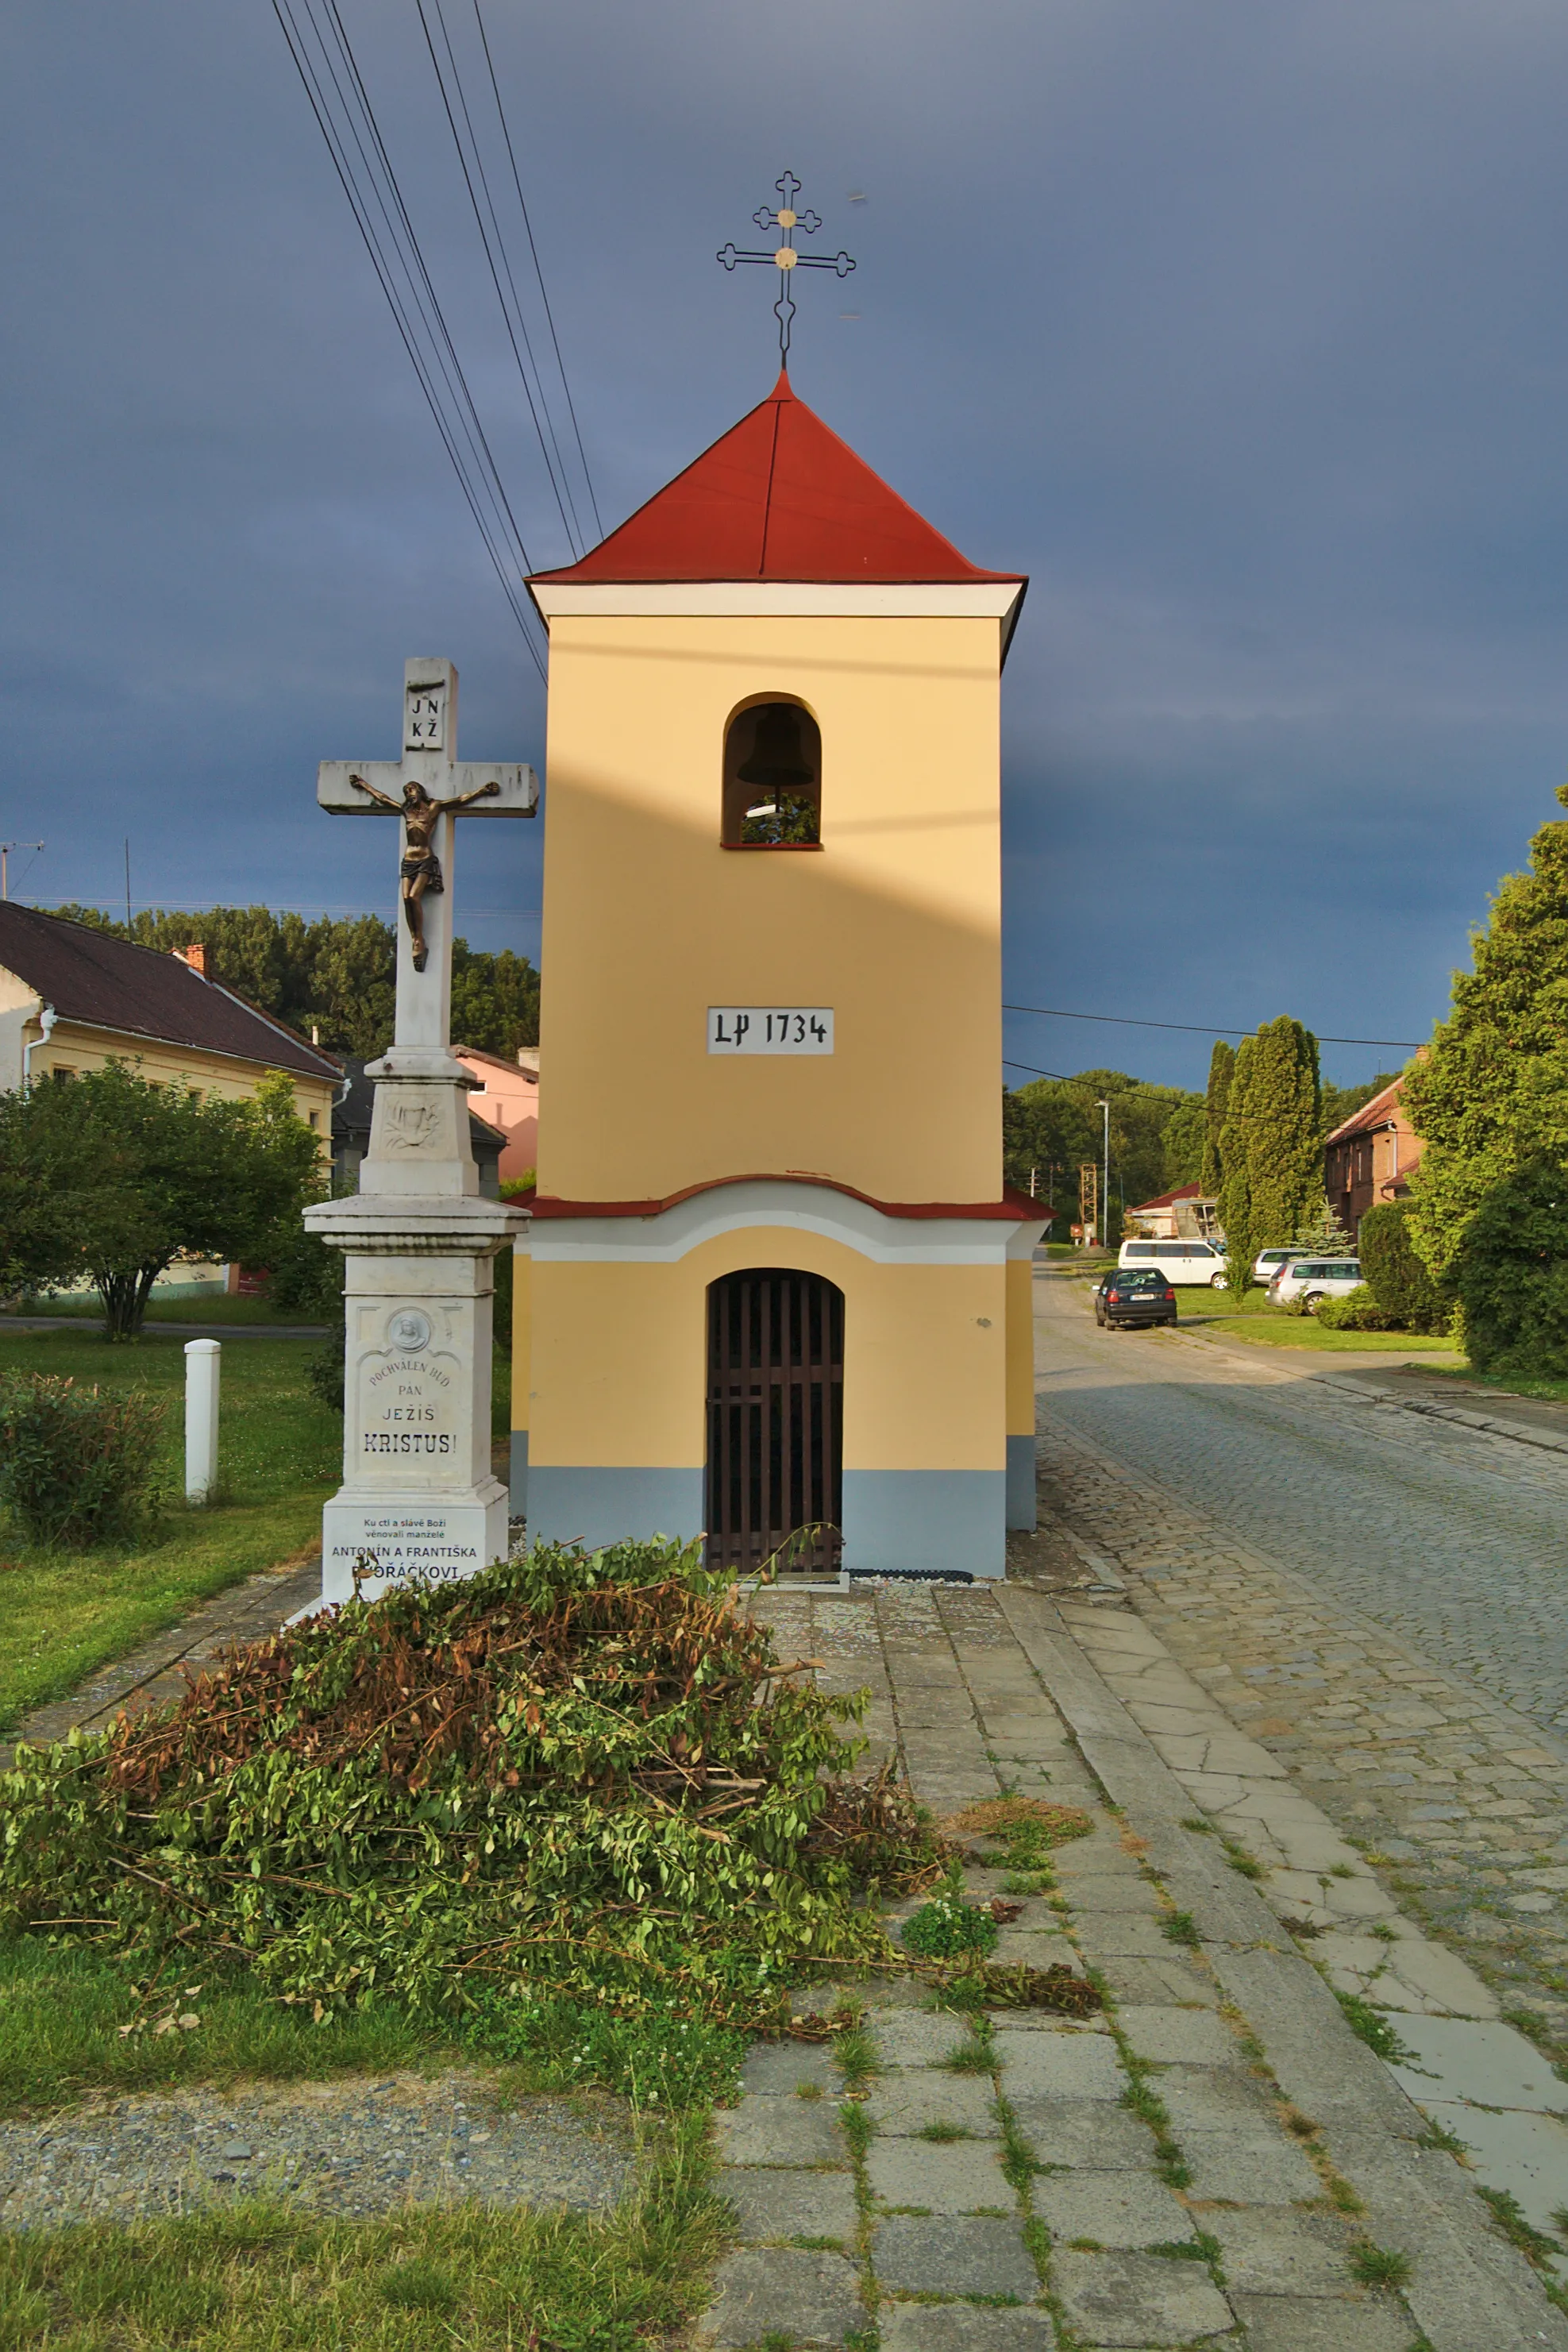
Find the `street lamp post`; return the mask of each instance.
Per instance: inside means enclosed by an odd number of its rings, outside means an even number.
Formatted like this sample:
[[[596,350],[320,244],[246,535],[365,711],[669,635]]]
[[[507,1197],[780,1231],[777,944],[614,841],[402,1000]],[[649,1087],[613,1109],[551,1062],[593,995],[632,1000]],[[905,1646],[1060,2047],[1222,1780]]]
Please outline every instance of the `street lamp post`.
[[[1108,1100],[1099,1099],[1096,1105],[1103,1112],[1103,1148],[1101,1205],[1101,1231],[1100,1237],[1103,1246],[1108,1240],[1109,1211],[1109,1125],[1110,1105]]]

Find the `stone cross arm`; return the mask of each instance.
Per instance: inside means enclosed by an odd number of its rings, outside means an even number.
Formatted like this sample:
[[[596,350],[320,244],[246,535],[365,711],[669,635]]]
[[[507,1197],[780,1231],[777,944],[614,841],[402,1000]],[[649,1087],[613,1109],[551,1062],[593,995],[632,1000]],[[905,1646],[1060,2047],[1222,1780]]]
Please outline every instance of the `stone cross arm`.
[[[533,818],[538,805],[538,782],[533,768],[526,765],[448,760],[437,754],[415,751],[400,761],[322,761],[318,772],[318,803],[334,814],[387,814],[386,800],[401,805],[405,784],[418,782],[434,799],[446,803],[479,793],[461,813],[469,817]],[[379,800],[354,781],[358,777],[385,798]],[[495,783],[500,790],[486,793],[485,786]]]

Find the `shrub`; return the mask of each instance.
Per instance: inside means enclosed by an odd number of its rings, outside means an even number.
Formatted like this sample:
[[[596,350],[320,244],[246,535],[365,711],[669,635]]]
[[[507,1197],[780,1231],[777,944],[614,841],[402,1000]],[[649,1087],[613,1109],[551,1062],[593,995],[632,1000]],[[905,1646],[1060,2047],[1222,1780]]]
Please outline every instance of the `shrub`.
[[[1402,1203],[1385,1203],[1370,1208],[1362,1218],[1359,1232],[1359,1256],[1366,1284],[1377,1306],[1393,1318],[1388,1325],[1358,1327],[1400,1328],[1427,1333],[1441,1332],[1447,1326],[1449,1312],[1423,1259],[1417,1255],[1411,1241],[1406,1209]]]
[[[268,1252],[267,1297],[281,1317],[326,1322],[341,1314],[345,1261],[342,1254],[298,1223],[281,1232]]]
[[[1316,1319],[1321,1326],[1333,1329],[1383,1331],[1400,1328],[1398,1318],[1380,1305],[1368,1285],[1363,1283],[1346,1296],[1324,1298],[1318,1308]]]
[[[305,1375],[307,1385],[319,1400],[340,1414],[345,1411],[345,1378],[346,1319],[343,1306],[340,1299],[336,1321],[323,1345],[306,1360]]]
[[[36,1542],[57,1548],[83,1549],[130,1536],[152,1505],[155,1459],[166,1406],[142,1391],[107,1396],[96,1386],[82,1389],[69,1377],[12,1374],[0,1383],[0,1500]]]
[[[1465,1337],[1470,1359],[1480,1371],[1534,1378],[1568,1379],[1568,1168],[1542,1157],[1492,1187],[1468,1225],[1448,1273],[1462,1308]]]

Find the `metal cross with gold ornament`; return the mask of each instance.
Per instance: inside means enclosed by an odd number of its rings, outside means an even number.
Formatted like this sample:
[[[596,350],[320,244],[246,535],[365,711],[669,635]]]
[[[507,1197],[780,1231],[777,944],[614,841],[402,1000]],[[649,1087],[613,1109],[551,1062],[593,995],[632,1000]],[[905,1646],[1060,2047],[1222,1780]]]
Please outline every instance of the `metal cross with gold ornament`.
[[[776,209],[761,205],[752,217],[758,228],[777,227],[782,239],[776,248],[766,251],[739,250],[732,242],[720,249],[716,257],[730,272],[740,263],[774,266],[779,273],[780,295],[773,309],[779,320],[781,363],[787,365],[795,306],[791,291],[792,274],[797,268],[833,270],[841,280],[856,268],[855,260],[842,250],[833,257],[798,252],[793,241],[796,232],[812,236],[822,226],[821,217],[813,211],[798,212],[794,207],[802,184],[788,170],[775,184],[782,202]]]

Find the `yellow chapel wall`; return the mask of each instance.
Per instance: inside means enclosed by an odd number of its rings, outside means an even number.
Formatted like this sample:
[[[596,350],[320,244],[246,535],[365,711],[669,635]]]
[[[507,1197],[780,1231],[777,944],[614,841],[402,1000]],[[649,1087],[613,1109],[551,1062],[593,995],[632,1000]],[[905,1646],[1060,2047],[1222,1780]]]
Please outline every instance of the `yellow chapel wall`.
[[[1003,1265],[892,1265],[875,1263],[844,1244],[799,1231],[759,1224],[714,1237],[673,1264],[533,1261],[526,1380],[518,1378],[513,1429],[528,1432],[528,1467],[700,1467],[706,1461],[706,1291],[711,1282],[748,1265],[782,1265],[826,1276],[844,1292],[843,1465],[845,1470],[1004,1470],[1007,1416],[1007,1301]]]
[[[689,1186],[750,1173],[825,1175],[880,1200],[975,1202],[1000,1196],[999,630],[995,617],[558,616],[552,621],[541,1020],[551,1060],[551,1105],[539,1139],[539,1190],[566,1200],[661,1200]],[[727,850],[720,845],[721,765],[725,727],[738,703],[769,696],[801,699],[818,719],[822,737],[821,851]],[[833,1057],[708,1055],[708,1005],[829,1005],[836,1014]]]

